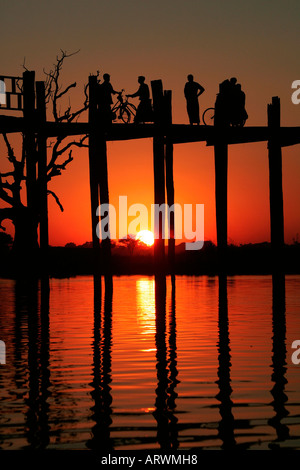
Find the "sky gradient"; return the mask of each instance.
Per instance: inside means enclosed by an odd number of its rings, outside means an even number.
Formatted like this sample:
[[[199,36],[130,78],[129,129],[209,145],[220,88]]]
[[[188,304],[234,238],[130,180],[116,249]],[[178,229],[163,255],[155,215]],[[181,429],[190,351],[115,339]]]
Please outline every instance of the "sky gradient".
[[[173,123],[188,123],[183,90],[187,74],[191,72],[206,90],[200,99],[200,110],[213,106],[219,83],[226,78],[236,76],[246,94],[246,107],[249,117],[246,125],[267,125],[267,105],[275,95],[281,97],[282,125],[300,126],[300,107],[291,103],[291,83],[300,77],[298,58],[300,6],[299,1],[209,1],[153,0],[149,2],[132,0],[108,2],[89,0],[82,2],[66,0],[58,1],[29,0],[25,2],[1,0],[1,74],[21,75],[24,57],[27,69],[36,71],[37,79],[43,79],[43,68],[50,69],[60,49],[72,52],[80,49],[79,53],[68,60],[63,71],[63,81],[65,85],[75,80],[79,87],[70,94],[72,107],[80,106],[82,99],[82,89],[90,74],[109,72],[114,89],[124,88],[128,94],[137,91],[137,75],[146,75],[146,82],[161,78],[165,89],[171,89],[173,94]],[[270,239],[269,218],[267,143],[230,146],[229,150],[228,221],[228,240],[237,243],[266,241]],[[63,175],[50,182],[50,189],[58,194],[65,209],[62,214],[53,200],[49,199],[50,244],[63,245],[68,242],[83,243],[91,238],[87,150],[73,152],[76,157]],[[205,203],[205,239],[216,241],[213,148],[198,143],[176,145],[174,153],[175,203]],[[108,143],[108,161],[110,202],[116,205],[119,195],[128,195],[128,204],[138,202],[150,205],[153,201],[152,139],[130,142]],[[290,243],[300,230],[299,205],[300,145],[283,149],[283,180],[286,242]],[[6,171],[5,149],[1,140],[1,170]]]

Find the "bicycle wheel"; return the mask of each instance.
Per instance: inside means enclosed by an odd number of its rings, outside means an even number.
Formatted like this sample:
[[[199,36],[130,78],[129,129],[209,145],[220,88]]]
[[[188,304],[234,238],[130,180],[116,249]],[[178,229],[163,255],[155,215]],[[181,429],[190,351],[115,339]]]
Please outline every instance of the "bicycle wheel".
[[[129,103],[127,103],[127,109],[134,117],[136,114],[136,108],[133,104]]]
[[[203,113],[202,118],[204,125],[214,125],[215,108],[207,108]]]
[[[111,117],[113,121],[117,119],[117,112],[119,109],[119,107],[120,106],[116,105],[112,107],[111,112]]]
[[[136,110],[136,106],[134,104],[127,102],[127,107],[132,108],[135,112]]]
[[[123,108],[122,110],[121,108],[120,115],[120,119],[125,123],[129,123],[131,120],[131,115],[127,108]]]

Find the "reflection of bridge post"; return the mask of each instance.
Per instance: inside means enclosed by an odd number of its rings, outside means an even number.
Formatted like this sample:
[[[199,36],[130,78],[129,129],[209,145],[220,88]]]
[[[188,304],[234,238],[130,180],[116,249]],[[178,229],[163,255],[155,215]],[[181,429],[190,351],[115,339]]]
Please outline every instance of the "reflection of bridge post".
[[[90,409],[93,413],[92,417],[95,423],[92,429],[93,438],[87,442],[87,447],[100,452],[109,451],[113,449],[113,443],[110,434],[110,426],[112,422],[111,416],[112,412],[111,404],[112,404],[111,388],[109,384],[111,383],[111,356],[112,334],[112,289],[105,290],[104,307],[104,313],[101,317],[101,276],[94,276],[94,329],[93,352],[93,378],[92,385],[93,389],[91,393],[95,405]]]
[[[156,409],[153,414],[157,422],[157,439],[160,446],[164,450],[178,447],[177,428],[177,419],[174,415],[176,395],[175,388],[178,382],[177,377],[178,373],[176,365],[176,332],[175,309],[175,278],[172,282],[172,296],[170,330],[169,344],[170,348],[169,355],[169,361],[170,375],[168,379],[168,366],[166,336],[166,280],[165,276],[155,276],[155,297],[156,319],[156,332],[155,337],[157,366],[157,377],[156,400],[155,405]]]
[[[156,356],[157,362],[156,366],[157,370],[157,378],[156,399],[155,403],[156,409],[153,414],[157,422],[157,439],[161,449],[165,449],[170,448],[167,409],[167,389],[168,385],[166,335],[166,278],[162,274],[161,276],[157,275],[155,278],[155,300],[156,322],[156,332],[155,336],[156,350]]]
[[[49,321],[50,297],[50,292],[49,277],[45,276],[41,278],[40,285],[40,308],[41,330],[40,366],[41,375],[40,386],[40,442],[42,448],[46,448],[50,441],[49,433],[50,429],[49,422],[49,405],[47,401],[50,394],[49,389],[51,384],[50,379],[50,354],[49,350],[50,346],[50,325]]]
[[[172,285],[171,298],[170,325],[169,342],[169,367],[170,373],[169,378],[168,397],[167,404],[169,412],[170,428],[170,437],[171,445],[172,449],[177,449],[179,445],[178,440],[178,432],[177,425],[178,419],[174,414],[176,407],[176,399],[178,395],[175,390],[177,385],[180,382],[177,378],[178,375],[177,364],[176,321],[176,302],[175,275],[171,275],[171,280]]]
[[[23,296],[26,303],[25,307],[28,318],[28,371],[29,375],[28,382],[29,386],[28,399],[25,400],[28,406],[26,413],[26,420],[27,426],[26,437],[31,448],[45,448],[49,442],[49,405],[47,402],[49,395],[50,377],[49,366],[49,286],[44,279],[41,285],[41,305],[40,316],[38,312],[38,281],[32,279],[28,282],[18,281],[19,285],[15,295]]]
[[[285,276],[280,274],[272,276],[272,308],[273,314],[272,327],[273,331],[272,366],[273,370],[272,379],[274,385],[271,391],[273,398],[272,406],[276,415],[269,420],[269,424],[274,427],[277,433],[277,440],[283,441],[289,438],[289,429],[287,425],[281,423],[281,420],[289,414],[285,407],[285,405],[288,399],[284,391],[287,381],[285,377],[286,369],[286,330],[285,307]]]
[[[230,397],[232,392],[230,374],[231,361],[230,348],[228,316],[227,285],[227,276],[219,276],[219,338],[218,349],[219,355],[218,380],[219,392],[216,397],[220,402],[219,410],[220,410],[221,419],[219,425],[219,436],[223,443],[222,448],[226,450],[235,446],[234,431],[234,418],[232,412],[232,407],[233,403]]]
[[[38,315],[38,298],[37,300],[38,291],[37,280],[32,279],[30,283],[25,283],[27,284],[26,288],[27,292],[26,299],[26,309],[28,313],[28,383],[29,387],[28,398],[26,401],[28,407],[26,413],[27,430],[26,433],[28,442],[31,447],[35,448],[39,447],[39,425],[38,423],[39,413],[39,347],[40,341]]]

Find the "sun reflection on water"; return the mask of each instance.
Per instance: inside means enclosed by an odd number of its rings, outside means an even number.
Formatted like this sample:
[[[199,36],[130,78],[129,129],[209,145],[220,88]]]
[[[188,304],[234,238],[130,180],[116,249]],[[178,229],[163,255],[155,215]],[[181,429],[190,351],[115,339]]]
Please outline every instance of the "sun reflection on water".
[[[155,335],[155,283],[154,279],[148,278],[142,278],[136,281],[136,291],[137,313],[137,319],[138,325],[141,330],[141,335]]]

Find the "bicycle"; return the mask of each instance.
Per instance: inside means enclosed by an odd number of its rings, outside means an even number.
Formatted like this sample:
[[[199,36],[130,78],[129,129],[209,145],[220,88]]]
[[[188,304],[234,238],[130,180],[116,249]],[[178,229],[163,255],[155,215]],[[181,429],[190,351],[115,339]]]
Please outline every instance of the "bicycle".
[[[215,112],[215,108],[211,107],[209,108],[208,108],[203,112],[202,119],[205,126],[214,125]],[[247,112],[243,112],[241,117],[233,119],[232,118],[228,121],[230,126],[235,127],[244,127],[245,124],[248,117]]]
[[[216,108],[210,107],[205,110],[202,115],[202,120],[204,124],[204,125],[208,126],[209,125],[214,125],[215,109]]]
[[[131,119],[135,117],[136,113],[136,108],[133,104],[128,102],[128,98],[127,97],[124,93],[124,89],[123,88],[119,94],[118,93],[117,101],[112,108],[111,113],[112,111],[113,120],[119,119],[123,121],[125,123],[130,123]]]

